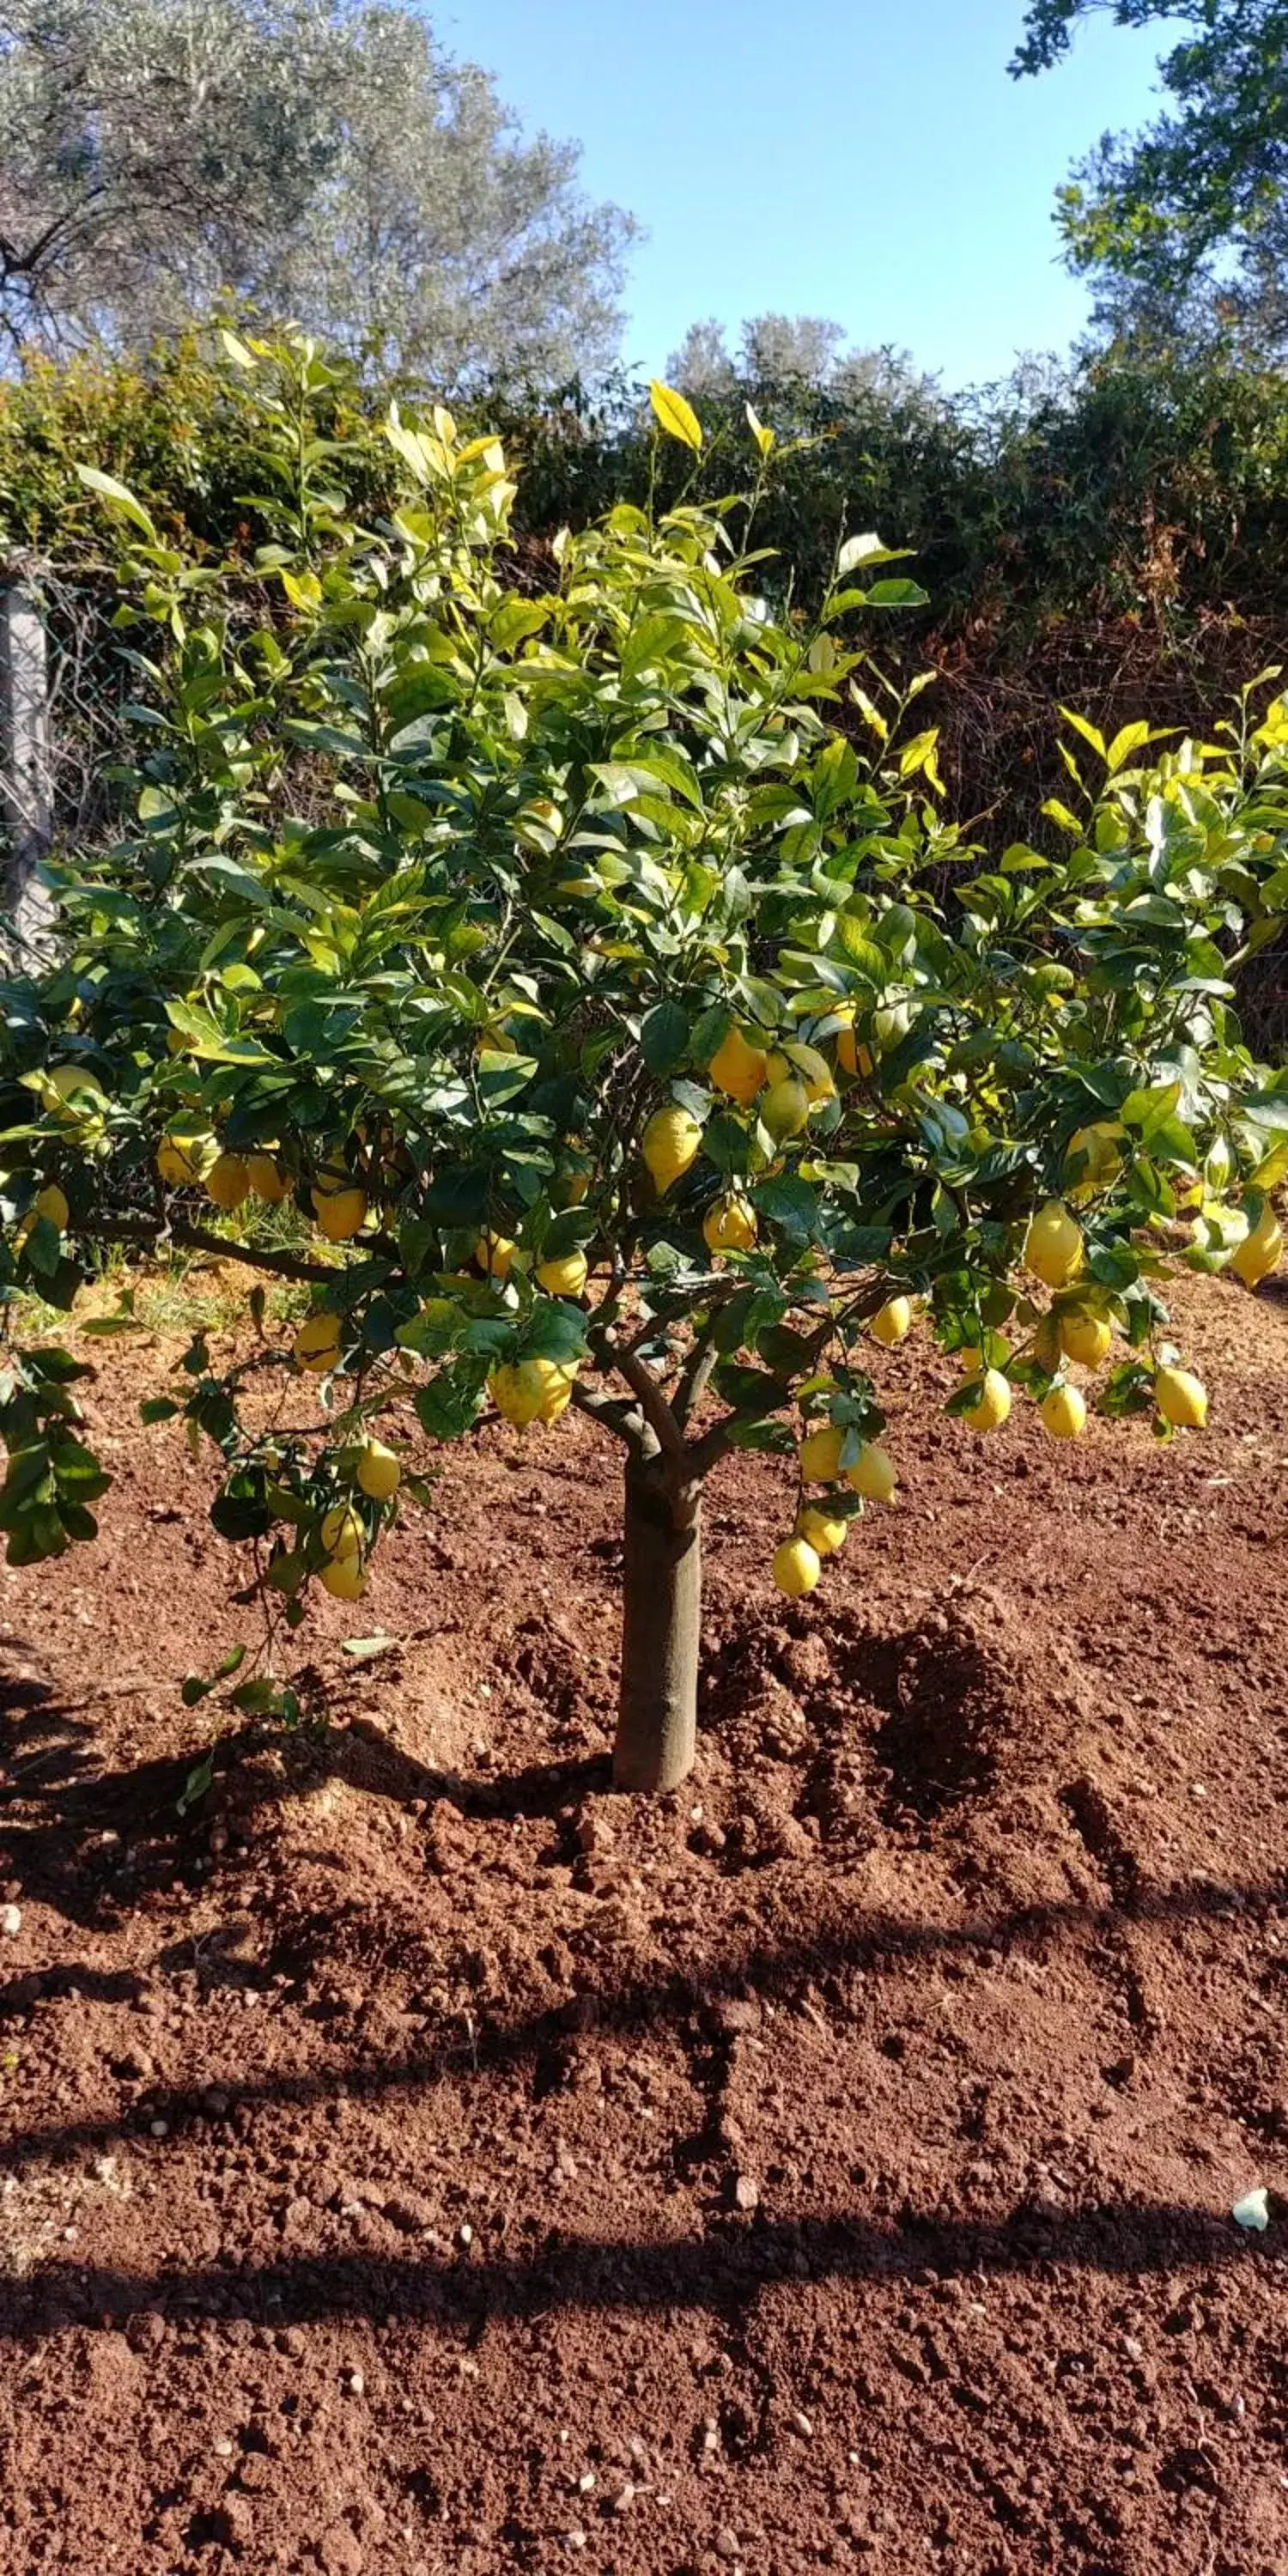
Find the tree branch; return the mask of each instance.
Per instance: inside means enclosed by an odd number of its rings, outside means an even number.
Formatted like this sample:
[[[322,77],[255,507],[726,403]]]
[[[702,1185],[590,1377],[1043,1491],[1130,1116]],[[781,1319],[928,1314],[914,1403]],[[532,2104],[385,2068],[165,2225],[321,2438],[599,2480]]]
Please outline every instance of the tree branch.
[[[663,1453],[677,1459],[683,1454],[684,1444],[679,1426],[661,1385],[647,1364],[632,1347],[620,1345],[609,1333],[600,1336],[600,1347],[607,1361],[625,1380],[637,1397],[646,1422],[653,1431]]]
[[[623,1400],[596,1394],[574,1381],[570,1397],[574,1407],[598,1422],[634,1450],[642,1448],[645,1429],[644,1417],[639,1407]]]
[[[335,1266],[311,1262],[285,1251],[258,1250],[181,1220],[173,1220],[168,1226],[152,1225],[144,1221],[102,1218],[92,1228],[80,1227],[76,1230],[101,1240],[137,1246],[141,1250],[157,1250],[167,1243],[238,1262],[271,1274],[306,1284],[334,1284],[340,1275]]]

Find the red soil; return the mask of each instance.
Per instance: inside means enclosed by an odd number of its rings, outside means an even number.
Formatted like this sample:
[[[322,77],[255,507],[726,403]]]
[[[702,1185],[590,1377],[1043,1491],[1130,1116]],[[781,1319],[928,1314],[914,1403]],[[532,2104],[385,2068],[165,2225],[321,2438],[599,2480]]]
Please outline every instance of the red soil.
[[[1288,1304],[1194,1282],[1180,1299],[1184,1344],[1212,1385],[1213,1432],[1160,1449],[1143,1426],[1095,1424],[1077,1449],[1052,1449],[1027,1409],[986,1445],[939,1413],[949,1364],[907,1345],[882,1365],[904,1493],[895,1512],[869,1516],[810,1604],[779,1603],[765,1569],[786,1506],[779,1464],[732,1460],[712,1488],[704,1723],[697,1774],[676,1799],[632,1806],[606,1787],[618,1613],[616,1456],[579,1420],[548,1436],[489,1432],[444,1462],[434,1519],[411,1515],[384,1550],[360,1613],[325,1602],[307,1632],[325,1734],[225,1736],[213,1792],[184,1820],[175,1804],[211,1719],[180,1707],[177,1682],[232,1634],[227,1552],[206,1526],[207,1472],[136,1412],[166,1353],[109,1352],[88,1405],[115,1472],[99,1545],[34,1573],[0,1570],[0,1898],[22,1912],[0,1955],[0,2571],[135,2576],[469,2576],[574,2565],[608,2576],[787,2576],[814,2567],[1078,2576],[1281,2576],[1288,2565],[1288,2217],[1252,2238],[1229,2215],[1248,2185],[1288,2186]],[[365,1665],[342,1650],[356,1626],[397,1642]]]

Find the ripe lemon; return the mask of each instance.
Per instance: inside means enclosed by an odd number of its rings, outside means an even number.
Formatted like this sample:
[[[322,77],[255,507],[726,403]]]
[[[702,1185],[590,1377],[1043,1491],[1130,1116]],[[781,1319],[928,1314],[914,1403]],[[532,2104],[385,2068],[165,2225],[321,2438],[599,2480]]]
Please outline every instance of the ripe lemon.
[[[805,1081],[797,1075],[789,1074],[773,1083],[760,1102],[760,1117],[767,1131],[776,1143],[801,1134],[808,1123],[810,1100]]]
[[[365,1543],[366,1531],[360,1515],[351,1504],[337,1504],[325,1513],[320,1526],[321,1542],[331,1558],[341,1558],[359,1553]]]
[[[856,1038],[854,1028],[854,1015],[851,1009],[844,1024],[838,1029],[836,1037],[836,1058],[845,1073],[852,1077],[860,1075],[867,1077],[873,1070],[873,1058],[867,1046]]]
[[[804,1597],[815,1588],[820,1578],[821,1562],[816,1549],[803,1537],[795,1536],[781,1543],[775,1553],[772,1562],[772,1576],[777,1589],[790,1598]]]
[[[324,1173],[312,1187],[311,1198],[319,1231],[331,1242],[344,1242],[357,1234],[366,1219],[367,1201],[365,1192],[345,1175]]]
[[[846,1435],[844,1429],[835,1425],[827,1425],[810,1432],[802,1441],[799,1452],[799,1464],[802,1477],[807,1481],[832,1481],[839,1474],[841,1456]]]
[[[322,1374],[337,1368],[341,1358],[341,1318],[333,1312],[323,1311],[309,1316],[299,1328],[293,1343],[293,1355],[298,1366],[311,1372]]]
[[[273,1155],[266,1152],[258,1152],[246,1157],[250,1188],[261,1200],[269,1204],[279,1203],[289,1195],[291,1185],[289,1177],[282,1169]]]
[[[660,1195],[664,1194],[690,1168],[700,1150],[702,1131],[696,1119],[686,1110],[676,1105],[658,1110],[648,1121],[643,1134],[641,1148],[645,1164]]]
[[[820,1559],[833,1555],[842,1548],[848,1535],[849,1523],[845,1517],[833,1515],[811,1506],[799,1515],[795,1534],[809,1545]]]
[[[61,1233],[66,1228],[69,1218],[69,1204],[63,1189],[57,1183],[51,1183],[41,1189],[34,1200],[32,1214],[34,1218],[42,1218],[51,1224]]]
[[[493,1279],[502,1282],[508,1278],[518,1248],[514,1241],[486,1230],[475,1245],[474,1257],[479,1267]]]
[[[886,1301],[872,1319],[870,1327],[873,1338],[884,1347],[894,1347],[906,1337],[912,1325],[913,1313],[911,1300],[907,1296],[899,1295]]]
[[[990,1368],[979,1381],[980,1391],[977,1402],[961,1416],[970,1428],[982,1433],[988,1433],[1004,1425],[1011,1411],[1011,1389],[1007,1378],[998,1369]]]
[[[224,1152],[219,1154],[205,1176],[205,1187],[208,1196],[216,1207],[229,1213],[241,1204],[247,1196],[251,1186],[249,1168],[245,1158],[237,1154]]]
[[[1201,1380],[1191,1372],[1171,1365],[1158,1368],[1154,1382],[1155,1400],[1159,1414],[1172,1426],[1201,1429],[1206,1426],[1208,1403],[1207,1392]]]
[[[536,1272],[537,1282],[552,1295],[575,1299],[581,1296],[585,1288],[588,1275],[588,1264],[584,1253],[578,1250],[563,1256],[554,1258],[539,1265]]]
[[[156,1156],[156,1166],[161,1178],[173,1187],[194,1186],[218,1155],[213,1138],[198,1132],[172,1132],[163,1137]]]
[[[1283,1234],[1272,1207],[1267,1198],[1258,1222],[1235,1251],[1230,1266],[1243,1283],[1253,1289],[1279,1266],[1283,1248]]]
[[[750,1043],[737,1026],[732,1024],[708,1065],[708,1073],[713,1085],[743,1106],[747,1106],[764,1086],[767,1077],[768,1057],[764,1051]]]
[[[357,1601],[362,1595],[366,1587],[367,1573],[360,1556],[355,1553],[329,1558],[321,1570],[321,1581],[324,1589],[332,1596],[345,1601]]]
[[[1123,1157],[1119,1141],[1125,1136],[1126,1130],[1120,1121],[1097,1121],[1079,1128],[1070,1139],[1066,1152],[1065,1169],[1070,1172],[1076,1168],[1074,1195],[1090,1197],[1096,1190],[1109,1188],[1123,1170]]]
[[[356,1480],[361,1490],[370,1498],[383,1501],[392,1497],[400,1485],[402,1470],[398,1456],[383,1443],[371,1438],[362,1445],[356,1465]]]
[[[1061,1201],[1053,1199],[1047,1201],[1031,1219],[1025,1238],[1022,1257],[1027,1266],[1049,1287],[1058,1288],[1074,1277],[1081,1268],[1083,1259],[1083,1239],[1080,1227]]]
[[[746,1200],[737,1194],[731,1194],[709,1208],[703,1222],[703,1234],[709,1249],[714,1253],[750,1251],[757,1241],[757,1224],[754,1212]]]
[[[897,1471],[887,1451],[877,1443],[864,1443],[856,1460],[846,1471],[846,1480],[854,1492],[866,1500],[885,1503],[892,1501],[897,1485]]]
[[[548,1427],[557,1421],[567,1409],[571,1401],[573,1388],[578,1372],[578,1363],[538,1362],[538,1366],[548,1373],[545,1392],[535,1418]]]
[[[1060,1347],[1067,1357],[1089,1368],[1096,1369],[1102,1364],[1112,1345],[1112,1327],[1106,1318],[1086,1310],[1073,1309],[1060,1317],[1058,1328]]]
[[[501,1416],[521,1430],[539,1418],[552,1423],[569,1404],[576,1366],[540,1359],[529,1359],[502,1365],[492,1372],[487,1382],[488,1391]]]
[[[1041,1403],[1040,1416],[1045,1429],[1052,1438],[1059,1440],[1073,1439],[1081,1435],[1086,1428],[1087,1410],[1084,1398],[1076,1387],[1065,1385],[1051,1389]]]

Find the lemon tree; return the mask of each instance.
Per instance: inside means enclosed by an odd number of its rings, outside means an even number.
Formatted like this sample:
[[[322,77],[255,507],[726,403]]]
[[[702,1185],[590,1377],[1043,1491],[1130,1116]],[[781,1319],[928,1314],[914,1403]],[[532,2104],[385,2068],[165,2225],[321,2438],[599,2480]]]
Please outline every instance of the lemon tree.
[[[619,1783],[673,1788],[693,1760],[703,1486],[734,1452],[783,1453],[784,1526],[766,1579],[805,1597],[862,1517],[898,1491],[880,1400],[887,1351],[920,1330],[960,1357],[960,1437],[1000,1436],[1016,1404],[1033,1403],[1056,1441],[1082,1436],[1089,1411],[1148,1414],[1162,1438],[1202,1424],[1207,1398],[1170,1338],[1162,1292],[1177,1258],[1255,1288],[1281,1253],[1272,1193],[1288,1166],[1288,1077],[1252,1063],[1235,1018],[1232,977],[1288,911],[1288,704],[1252,691],[1214,745],[1073,725],[1070,802],[1050,810],[1063,856],[1019,844],[987,855],[943,822],[933,733],[869,660],[878,619],[921,597],[876,536],[844,536],[819,619],[796,618],[785,571],[755,553],[755,499],[774,463],[772,433],[752,418],[750,499],[657,513],[631,506],[555,543],[542,585],[522,584],[507,531],[516,484],[495,440],[462,436],[446,412],[384,425],[405,486],[395,514],[366,525],[350,509],[373,431],[321,437],[330,370],[310,343],[230,345],[258,405],[270,542],[253,562],[216,566],[178,556],[126,490],[91,477],[129,550],[118,622],[133,676],[138,747],[131,819],[114,848],[57,864],[58,947],[4,987],[1,1295],[67,1309],[104,1247],[212,1246],[259,1276],[244,1348],[218,1368],[201,1334],[143,1410],[220,1453],[214,1529],[235,1545],[277,1656],[317,1586],[356,1602],[388,1521],[434,1492],[410,1463],[500,1417],[515,1438],[556,1438],[574,1408],[623,1453],[625,1541]],[[55,1340],[11,1335],[0,1385],[9,1556],[30,1563],[89,1537],[107,1478],[83,1434],[74,1361]],[[245,1708],[291,1706],[279,1665],[237,1679],[235,1653],[214,1677]],[[657,431],[698,455],[703,432],[682,396],[656,388]],[[270,1328],[261,1285],[285,1277],[307,1311]]]

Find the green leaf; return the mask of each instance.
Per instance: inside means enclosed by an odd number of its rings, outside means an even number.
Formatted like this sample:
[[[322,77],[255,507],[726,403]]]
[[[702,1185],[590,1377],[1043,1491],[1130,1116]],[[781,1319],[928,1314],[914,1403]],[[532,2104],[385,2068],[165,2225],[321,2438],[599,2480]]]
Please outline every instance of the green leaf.
[[[649,387],[650,402],[655,417],[664,432],[697,454],[703,445],[703,433],[696,415],[683,395],[657,380],[651,380]]]
[[[641,1047],[648,1070],[657,1077],[664,1077],[676,1071],[685,1058],[689,1044],[690,1027],[687,1014],[677,1002],[667,999],[654,1006],[646,1015],[641,1026]]]
[[[81,483],[104,499],[130,521],[154,544],[158,543],[156,527],[147,511],[126,486],[98,468],[76,461],[75,470]]]

